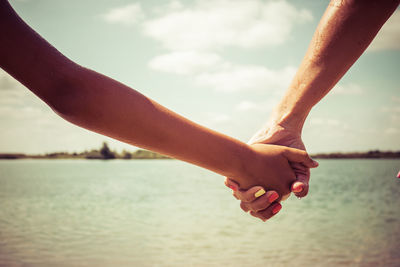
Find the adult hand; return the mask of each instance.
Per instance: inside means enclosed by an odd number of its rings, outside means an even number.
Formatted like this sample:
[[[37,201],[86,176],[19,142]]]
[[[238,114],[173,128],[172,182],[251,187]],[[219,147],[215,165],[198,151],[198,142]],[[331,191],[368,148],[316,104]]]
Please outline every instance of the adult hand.
[[[255,156],[249,158],[244,164],[244,172],[238,176],[226,180],[226,185],[234,190],[234,196],[242,201],[241,207],[245,212],[250,211],[253,216],[258,217],[264,221],[271,217],[279,211],[281,207],[276,201],[282,200],[281,196],[285,196],[289,195],[291,186],[296,180],[296,175],[291,164],[297,163],[303,169],[317,167],[317,163],[311,159],[305,151],[297,149],[282,146],[263,144],[254,144],[250,146]],[[248,188],[250,190],[242,190]],[[264,186],[265,191],[261,186]]]
[[[301,139],[301,129],[306,118],[311,110],[335,85],[367,48],[382,26],[398,7],[400,0],[380,1],[378,5],[376,1],[331,1],[319,23],[306,53],[288,89],[275,110],[272,123],[260,131],[251,139],[251,143],[266,143],[277,144],[306,150]],[[304,197],[308,192],[308,184],[310,176],[309,170],[301,167],[297,164],[291,164],[299,182],[294,183],[291,189],[299,197]]]
[[[317,167],[317,163],[311,159],[305,151],[284,146],[257,143],[249,145],[250,151],[249,155],[243,155],[242,171],[233,175],[236,177],[228,177],[230,178],[238,183],[241,189],[248,189],[253,186],[258,185],[264,186],[265,189],[274,189],[281,196],[285,196],[291,193],[291,186],[296,180],[296,176],[291,164],[296,163],[303,168],[308,168]]]
[[[273,194],[269,192],[264,196],[257,198],[251,198],[253,192],[263,189],[262,187],[256,186],[247,190],[238,189],[240,188],[233,180],[226,178],[224,184],[233,190],[233,195],[241,201],[240,207],[246,212],[250,211],[251,215],[259,218],[265,221],[273,216],[281,209],[281,205],[277,203],[272,204],[267,194]],[[250,139],[249,143],[252,144],[258,143],[267,144],[267,143],[286,146],[302,150],[306,150],[301,138],[301,132],[298,128],[294,128],[273,123],[271,123],[260,130]],[[296,181],[291,186],[291,190],[297,197],[303,197],[307,195],[309,186],[310,170],[302,164],[295,162],[289,162],[296,176]],[[282,196],[281,200],[285,200],[290,194]]]
[[[306,151],[305,146],[301,138],[301,132],[296,128],[292,128],[288,126],[280,125],[274,123],[270,123],[269,125],[260,130],[250,139],[249,143],[252,144],[260,143],[261,144],[272,144],[290,147]],[[303,197],[307,195],[309,189],[310,169],[301,164],[295,162],[291,162],[291,165],[296,175],[296,179],[297,181],[293,183],[291,187],[291,191],[298,197]]]

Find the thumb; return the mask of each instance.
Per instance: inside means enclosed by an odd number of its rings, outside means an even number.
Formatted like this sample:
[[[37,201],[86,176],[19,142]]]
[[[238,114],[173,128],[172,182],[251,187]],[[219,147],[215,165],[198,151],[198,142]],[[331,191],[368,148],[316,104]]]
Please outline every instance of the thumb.
[[[318,167],[318,162],[314,161],[307,153],[306,151],[288,147],[286,150],[284,155],[285,155],[288,160],[288,161],[293,162],[300,163],[304,165],[305,167],[312,168]]]

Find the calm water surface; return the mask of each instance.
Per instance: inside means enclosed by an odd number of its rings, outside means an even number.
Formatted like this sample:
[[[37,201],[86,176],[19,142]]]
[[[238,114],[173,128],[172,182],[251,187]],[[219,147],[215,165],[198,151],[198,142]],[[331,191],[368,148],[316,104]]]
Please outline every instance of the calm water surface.
[[[264,223],[242,212],[228,189],[223,186],[223,178],[205,170],[174,160],[109,161],[65,160],[21,160],[17,161],[0,161],[0,266],[247,266],[400,266],[400,179],[394,178],[400,168],[400,160],[320,160],[320,167],[312,172],[311,190],[307,198],[300,200],[292,198],[284,202],[282,211],[273,219]]]

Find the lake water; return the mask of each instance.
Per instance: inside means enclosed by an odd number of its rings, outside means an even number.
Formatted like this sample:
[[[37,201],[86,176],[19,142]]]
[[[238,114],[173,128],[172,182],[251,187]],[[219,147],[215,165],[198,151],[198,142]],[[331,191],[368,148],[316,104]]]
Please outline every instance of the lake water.
[[[283,203],[283,208],[277,216],[265,223],[244,213],[223,183],[223,178],[205,170],[174,160],[89,161],[85,160],[18,160],[14,161],[0,161],[0,266],[271,266],[400,266],[400,180],[395,177],[400,168],[400,160],[320,160],[320,167],[312,171],[311,189],[308,197],[301,200],[293,197]]]

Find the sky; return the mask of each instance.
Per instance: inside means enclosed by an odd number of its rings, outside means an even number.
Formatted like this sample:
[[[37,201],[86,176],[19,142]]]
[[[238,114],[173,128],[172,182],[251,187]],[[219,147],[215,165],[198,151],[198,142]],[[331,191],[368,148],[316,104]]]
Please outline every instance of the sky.
[[[329,1],[250,0],[176,1],[148,0],[144,1],[108,0],[63,1],[59,0],[11,0],[11,4],[22,18],[37,32],[65,55],[79,64],[102,73],[122,82],[167,107],[196,122],[246,142],[267,120],[272,110],[286,90],[305,53],[314,31]],[[375,149],[386,150],[400,150],[400,11],[398,8],[367,50],[337,85],[310,113],[303,130],[303,140],[310,153],[364,151]],[[113,150],[135,150],[136,148],[75,126],[59,117],[39,99],[2,70],[0,70],[0,152],[45,153],[59,151],[80,151],[99,148],[103,141],[107,141]]]

